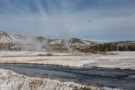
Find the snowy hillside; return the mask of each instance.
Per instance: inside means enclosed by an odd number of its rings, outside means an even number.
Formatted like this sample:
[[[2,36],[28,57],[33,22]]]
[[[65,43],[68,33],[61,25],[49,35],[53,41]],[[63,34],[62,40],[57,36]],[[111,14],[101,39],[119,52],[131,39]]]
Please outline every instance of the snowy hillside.
[[[48,39],[44,37],[34,37],[30,36],[16,35],[11,35],[5,32],[1,31],[0,32],[0,50],[17,50],[34,51],[49,51],[62,52],[71,52],[69,53],[78,52],[86,52],[84,53],[91,52],[97,52],[102,51],[100,52],[109,51],[135,51],[135,41],[128,41],[112,42],[104,43],[94,42],[86,40],[79,39],[77,38],[61,39]]]
[[[17,41],[19,39],[16,35],[15,37],[11,35],[8,35],[8,33],[0,31],[0,43],[9,43]]]
[[[70,52],[74,50],[80,49],[84,49],[89,47],[90,46],[95,44],[94,42],[83,40],[75,38],[72,38],[68,40],[60,39],[47,39],[43,37],[33,37],[29,36],[15,35],[9,35],[8,33],[1,31],[0,34],[0,48],[4,50],[26,50],[30,51],[28,50],[35,51],[61,51],[59,52],[63,51],[65,52],[69,51]]]

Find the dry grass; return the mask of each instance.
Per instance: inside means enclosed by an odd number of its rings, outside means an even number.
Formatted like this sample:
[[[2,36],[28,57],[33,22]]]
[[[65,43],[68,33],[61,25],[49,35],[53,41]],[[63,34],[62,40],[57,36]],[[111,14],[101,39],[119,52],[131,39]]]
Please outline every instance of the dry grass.
[[[50,52],[49,52],[45,55],[48,56],[52,56],[54,55]]]

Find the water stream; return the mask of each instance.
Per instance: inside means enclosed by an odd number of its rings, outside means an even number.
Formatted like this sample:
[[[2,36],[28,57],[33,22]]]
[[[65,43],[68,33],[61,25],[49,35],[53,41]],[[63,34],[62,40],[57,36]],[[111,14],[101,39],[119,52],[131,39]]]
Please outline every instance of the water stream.
[[[135,70],[131,70],[125,69],[126,70],[118,69],[100,68],[94,67],[88,68],[82,67],[84,68],[75,67],[57,66],[50,65],[46,65],[28,64],[0,64],[0,68],[5,69],[12,70],[18,73],[33,77],[47,78],[52,79],[56,79],[62,81],[73,81],[82,84],[87,85],[91,84],[99,86],[104,86],[112,88],[119,88],[127,90],[135,90]]]

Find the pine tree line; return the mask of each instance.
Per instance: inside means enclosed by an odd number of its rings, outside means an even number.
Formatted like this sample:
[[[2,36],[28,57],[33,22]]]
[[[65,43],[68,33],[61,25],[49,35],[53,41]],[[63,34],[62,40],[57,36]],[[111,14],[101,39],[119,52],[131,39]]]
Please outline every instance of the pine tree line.
[[[84,49],[78,48],[76,48],[76,50],[87,53],[88,52],[101,52],[114,51],[135,51],[135,44],[131,44],[130,46],[130,44],[126,45],[127,44],[120,44],[122,45],[118,44],[109,43],[105,43],[103,44],[98,44],[91,46],[84,48],[86,49],[82,48]]]
[[[91,47],[90,45],[89,49],[90,47],[89,52],[90,50],[93,51],[102,51],[100,52],[105,51],[135,51],[135,44],[128,45],[122,44],[122,45],[110,43],[107,43],[103,44],[98,44]]]

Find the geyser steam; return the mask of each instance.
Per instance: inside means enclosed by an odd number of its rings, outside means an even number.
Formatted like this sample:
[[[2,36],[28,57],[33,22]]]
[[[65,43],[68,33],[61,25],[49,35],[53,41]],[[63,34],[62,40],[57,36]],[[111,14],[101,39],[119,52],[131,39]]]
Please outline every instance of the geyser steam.
[[[44,45],[48,45],[45,43],[48,43],[44,40],[40,41],[42,40],[38,40],[38,38],[27,36],[23,38],[17,42],[17,44],[21,50],[32,51],[46,51],[46,47],[45,49],[46,46]]]
[[[65,27],[65,30],[61,31],[60,30],[59,36],[60,34],[60,38],[64,40],[64,45],[66,49],[67,47],[68,52],[71,53],[72,53],[71,42],[70,41],[71,37],[70,39],[70,34],[69,29],[68,31]]]

